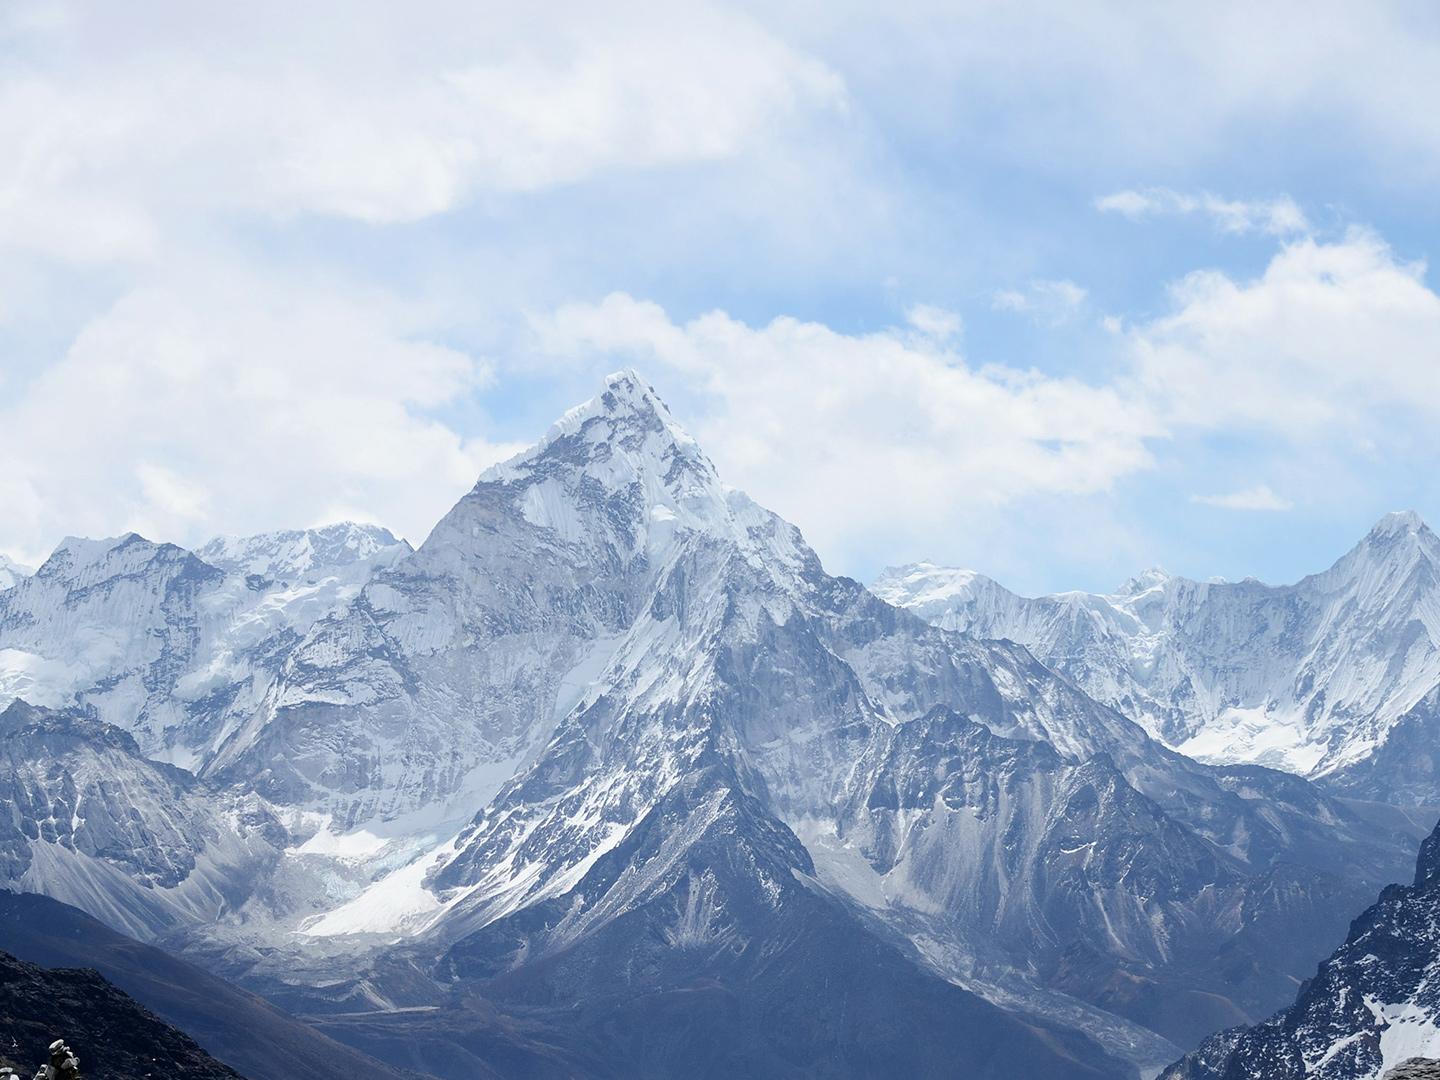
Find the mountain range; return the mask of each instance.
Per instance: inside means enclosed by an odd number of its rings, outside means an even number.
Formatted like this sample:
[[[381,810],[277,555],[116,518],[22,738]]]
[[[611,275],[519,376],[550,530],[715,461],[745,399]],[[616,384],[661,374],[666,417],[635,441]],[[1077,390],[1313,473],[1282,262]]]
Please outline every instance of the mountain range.
[[[1353,548],[1328,569],[1288,586],[1268,586],[1255,580],[1198,582],[1151,570],[1128,581],[1112,596],[1073,592],[1035,598],[1021,597],[981,574],[923,563],[888,569],[871,586],[877,595],[947,629],[1022,643],[1043,662],[1140,723],[1163,743],[1202,762],[1263,765],[1314,778],[1331,792],[1414,806],[1440,805],[1440,713],[1440,538],[1412,512],[1389,513]]]
[[[795,527],[722,483],[712,463],[636,373],[620,372],[530,449],[487,471],[415,550],[376,526],[348,525],[215,541],[192,551],[138,537],[68,541],[0,597],[0,791],[0,884],[52,897],[260,995],[328,1037],[396,1066],[438,1076],[1133,1076],[1152,1073],[1219,1029],[1262,1020],[1284,1004],[1380,888],[1406,874],[1430,817],[1425,755],[1410,752],[1392,784],[1386,760],[1429,733],[1433,533],[1409,516],[1388,518],[1333,570],[1284,591],[1146,576],[1115,597],[1020,598],[977,576],[923,566],[889,573],[871,589],[828,573]],[[1241,713],[1281,733],[1220,753]]]

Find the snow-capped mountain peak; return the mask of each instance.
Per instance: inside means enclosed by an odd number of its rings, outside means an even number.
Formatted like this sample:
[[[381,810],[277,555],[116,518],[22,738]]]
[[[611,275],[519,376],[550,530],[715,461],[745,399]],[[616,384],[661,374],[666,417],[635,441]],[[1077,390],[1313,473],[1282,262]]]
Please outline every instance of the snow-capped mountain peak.
[[[667,449],[684,452],[686,456],[709,464],[699,450],[698,444],[681,426],[654,390],[629,368],[606,376],[604,389],[595,397],[570,409],[553,424],[537,444],[488,469],[479,481],[513,481],[524,476],[535,463],[553,455],[556,447],[578,437],[594,446],[627,435],[621,442],[627,460],[635,461],[643,449],[653,455],[663,455]],[[565,456],[573,459],[576,455],[573,450]]]
[[[1429,528],[1417,512],[1409,510],[1386,513],[1367,534],[1371,539],[1424,532],[1430,533]]]
[[[1091,695],[1114,706],[1184,753],[1216,763],[1251,762],[1322,777],[1351,772],[1383,746],[1397,720],[1440,684],[1440,540],[1413,511],[1388,514],[1330,568],[1291,585],[1271,586],[1256,580],[1201,583],[1152,569],[1134,577],[1111,596],[1070,593],[1028,599],[994,586],[979,592],[972,572],[930,567],[908,576],[883,575],[874,588],[884,598],[942,627],[1023,643],[1043,661],[1077,680]],[[1375,797],[1383,795],[1370,775],[1342,780],[1346,787]],[[947,595],[934,582],[965,582]]]
[[[713,465],[650,386],[629,369],[608,376],[601,394],[566,413],[535,446],[483,473],[476,490],[495,484],[515,494],[528,523],[551,530],[569,543],[594,540],[597,515],[601,532],[622,539],[632,554],[664,542],[679,528],[733,536],[737,527],[728,494]]]
[[[212,539],[197,550],[199,557],[227,572],[259,576],[266,579],[293,580],[326,575],[384,555],[391,559],[410,552],[409,545],[379,525],[344,521],[310,529],[277,531],[250,536],[223,536]]]
[[[1413,511],[1387,513],[1370,530],[1366,535],[1336,566],[1345,566],[1351,562],[1414,562],[1417,558],[1440,559],[1440,537]]]
[[[922,618],[946,629],[966,631],[971,628],[973,610],[982,609],[1007,608],[1022,601],[992,579],[972,570],[939,566],[928,562],[886,568],[871,585],[871,591],[883,600],[896,606],[909,608]]]
[[[153,541],[133,532],[116,537],[96,539],[70,536],[63,539],[33,576],[35,581],[62,582],[71,590],[79,590],[116,577],[140,574],[155,566],[183,568],[194,574],[204,575],[205,567],[191,552],[170,543]]]
[[[977,572],[969,569],[941,567],[927,561],[885,568],[875,582],[871,590],[884,599],[887,593],[903,589],[906,595],[919,603],[939,601],[970,594],[977,582],[986,582],[990,580]]]
[[[1162,588],[1172,580],[1172,576],[1158,566],[1148,569],[1126,580],[1117,591],[1115,595],[1125,597],[1134,597],[1153,589]]]

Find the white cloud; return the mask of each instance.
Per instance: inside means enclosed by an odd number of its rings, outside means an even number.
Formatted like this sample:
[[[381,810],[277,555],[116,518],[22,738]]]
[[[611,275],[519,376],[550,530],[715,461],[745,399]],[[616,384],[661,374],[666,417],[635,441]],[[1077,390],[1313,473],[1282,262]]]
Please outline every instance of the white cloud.
[[[1204,429],[1241,428],[1300,443],[1322,442],[1362,447],[1440,417],[1440,297],[1424,282],[1424,264],[1404,262],[1376,235],[1355,229],[1340,241],[1325,244],[1309,238],[1283,246],[1258,278],[1242,281],[1217,271],[1194,272],[1172,288],[1173,311],[1129,330],[1131,360],[1142,391],[1172,424]]]
[[[1070,280],[1056,280],[1036,279],[1029,282],[1024,289],[999,290],[992,296],[992,307],[998,311],[1027,314],[1038,321],[1056,325],[1065,322],[1080,310],[1088,295],[1087,290]]]
[[[1225,199],[1207,192],[1189,194],[1162,187],[1153,187],[1140,190],[1127,189],[1096,199],[1095,205],[1100,211],[1118,213],[1133,220],[1169,215],[1201,215],[1208,218],[1222,232],[1236,235],[1255,232],[1278,236],[1286,236],[1308,232],[1311,226],[1301,208],[1286,194],[1270,200],[1239,200]]]
[[[1116,364],[1108,381],[1094,384],[996,365],[975,368],[942,339],[895,330],[849,335],[817,323],[782,318],[754,327],[719,311],[679,323],[658,306],[616,293],[599,303],[567,305],[534,323],[541,355],[595,367],[621,360],[654,371],[656,384],[680,387],[697,402],[693,427],[727,478],[803,526],[824,552],[845,556],[885,539],[915,549],[944,550],[946,531],[995,519],[998,507],[1107,492],[1182,441],[1218,439],[1217,461],[1265,468],[1316,503],[1354,489],[1340,473],[1371,468],[1390,445],[1416,446],[1440,422],[1440,297],[1425,284],[1423,266],[1405,262],[1373,234],[1355,230],[1338,242],[1299,240],[1282,246],[1259,277],[1241,281],[1215,271],[1196,272],[1171,288],[1172,309],[1152,320],[1112,325]],[[1292,501],[1261,484],[1192,500],[1230,510],[1291,510]],[[1239,434],[1248,451],[1222,449]],[[1033,288],[1015,306],[1031,311]]]
[[[549,355],[604,364],[622,361],[672,373],[652,376],[661,387],[682,380],[709,402],[709,413],[695,417],[691,425],[727,479],[800,524],[824,552],[841,557],[898,530],[939,539],[974,513],[1038,494],[1095,493],[1151,463],[1146,440],[1159,430],[1145,407],[1106,388],[997,366],[975,369],[942,343],[894,330],[851,336],[819,324],[783,318],[755,328],[718,311],[678,324],[656,305],[615,293],[599,303],[568,305],[534,323],[539,347]]]
[[[963,329],[963,320],[960,314],[954,311],[925,304],[914,304],[906,312],[906,322],[922,334],[939,342],[952,341],[960,335]]]
[[[1063,6],[1024,0],[957,4],[920,0],[878,9],[850,4],[779,6],[776,14],[797,41],[829,45],[828,56],[854,86],[886,82],[892,123],[931,138],[983,141],[985,153],[1045,170],[1094,175],[1097,168],[1189,175],[1195,165],[1227,166],[1231,154],[1261,152],[1283,164],[1298,147],[1324,146],[1323,169],[1343,152],[1418,195],[1440,174],[1440,117],[1429,105],[1440,92],[1440,34],[1402,0],[1356,5],[1280,0],[1262,5],[1236,0],[1137,7],[1120,0]]]
[[[297,214],[333,215],[375,223],[408,221],[443,212],[486,192],[524,192],[568,184],[605,172],[722,159],[779,136],[790,117],[845,107],[844,83],[821,63],[792,49],[742,12],[709,4],[551,5],[543,14],[439,0],[410,5],[400,18],[389,4],[334,2],[302,5],[182,6],[147,1],[123,6],[30,4],[5,27],[6,63],[0,79],[0,247],[78,263],[150,257],[167,237],[221,214],[283,220]]]
[[[1229,510],[1246,511],[1286,511],[1292,509],[1294,503],[1277,495],[1267,484],[1260,484],[1249,488],[1222,495],[1191,495],[1192,502]]]
[[[83,330],[63,357],[0,404],[0,503],[6,507],[5,546],[37,562],[63,534],[112,535],[132,529],[155,538],[192,544],[215,532],[302,525],[350,515],[378,520],[418,541],[487,464],[514,449],[463,438],[430,416],[431,411],[474,392],[491,378],[488,365],[418,334],[417,314],[384,295],[350,297],[295,281],[191,275],[130,292]]]

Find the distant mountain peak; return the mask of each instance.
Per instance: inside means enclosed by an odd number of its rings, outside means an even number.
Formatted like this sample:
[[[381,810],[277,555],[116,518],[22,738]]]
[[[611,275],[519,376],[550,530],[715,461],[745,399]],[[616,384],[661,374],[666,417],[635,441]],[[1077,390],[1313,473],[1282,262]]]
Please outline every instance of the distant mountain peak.
[[[628,507],[643,534],[654,524],[729,533],[734,531],[736,510],[713,465],[651,387],[631,369],[609,375],[599,395],[562,415],[538,444],[483,473],[476,488],[503,484],[520,499],[526,519],[572,540],[582,540],[589,530],[583,524],[605,499],[623,497],[601,515],[611,519],[620,506]]]
[[[622,412],[653,413],[660,416],[678,429],[679,425],[675,421],[668,408],[650,385],[634,369],[626,368],[608,375],[605,380],[605,389],[595,401],[600,402],[608,413],[615,414]]]
[[[1172,580],[1172,576],[1161,567],[1153,566],[1131,577],[1122,584],[1115,595],[1131,597],[1136,596],[1155,588],[1163,586]]]
[[[1371,538],[1391,537],[1399,535],[1412,534],[1430,530],[1419,514],[1411,510],[1388,512],[1373,526],[1368,535]]]
[[[604,387],[596,396],[564,413],[550,428],[539,442],[489,469],[479,478],[482,483],[489,481],[512,482],[523,477],[534,463],[582,437],[592,447],[612,443],[616,436],[626,436],[627,443],[637,443],[647,434],[655,436],[648,448],[657,458],[672,450],[703,462],[713,472],[694,439],[679,423],[652,387],[630,368],[608,375]]]
[[[201,559],[226,571],[278,578],[300,577],[349,567],[388,552],[409,552],[409,545],[382,526],[354,521],[342,521],[308,529],[291,529],[246,536],[220,536],[209,541],[196,551]]]
[[[69,536],[63,539],[33,576],[38,580],[63,580],[81,584],[118,575],[141,573],[148,568],[165,567],[199,573],[214,572],[191,552],[172,543],[153,541],[132,531],[119,536],[97,539]]]
[[[888,602],[897,602],[896,598],[904,598],[907,603],[934,603],[969,594],[977,584],[990,584],[992,580],[973,570],[940,566],[927,561],[888,567],[872,582],[871,591]]]
[[[1338,561],[1327,573],[1333,574],[1370,576],[1378,571],[1386,575],[1399,572],[1407,573],[1414,567],[1425,563],[1440,565],[1440,537],[1429,528],[1418,514],[1412,511],[1398,511],[1385,514],[1355,547]]]

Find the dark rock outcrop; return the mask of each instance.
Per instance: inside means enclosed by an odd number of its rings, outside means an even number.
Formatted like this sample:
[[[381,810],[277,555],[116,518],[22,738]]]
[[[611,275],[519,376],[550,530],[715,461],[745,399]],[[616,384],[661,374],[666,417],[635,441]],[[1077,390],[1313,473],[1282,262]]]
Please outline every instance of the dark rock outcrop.
[[[1412,885],[1387,886],[1378,901],[1353,921],[1347,940],[1302,988],[1295,1004],[1259,1025],[1220,1032],[1162,1074],[1161,1080],[1361,1080],[1396,1073],[1403,1064],[1416,1078],[1440,1074],[1415,1071],[1413,1054],[1440,1052],[1440,830],[1438,826],[1422,844]]]
[[[78,1080],[78,1074],[64,1064],[73,1055],[86,1063],[89,1080],[149,1080],[162,1076],[183,1076],[190,1080],[240,1080],[241,1074],[211,1057],[193,1039],[166,1023],[90,969],[45,969],[0,952],[0,1041],[6,1055],[22,1067],[26,1061],[47,1061],[38,1075],[46,1080]],[[55,1048],[57,1032],[65,1032],[65,1041]]]
[[[1387,1071],[1381,1080],[1440,1080],[1440,1060],[1421,1058],[1411,1058]]]

